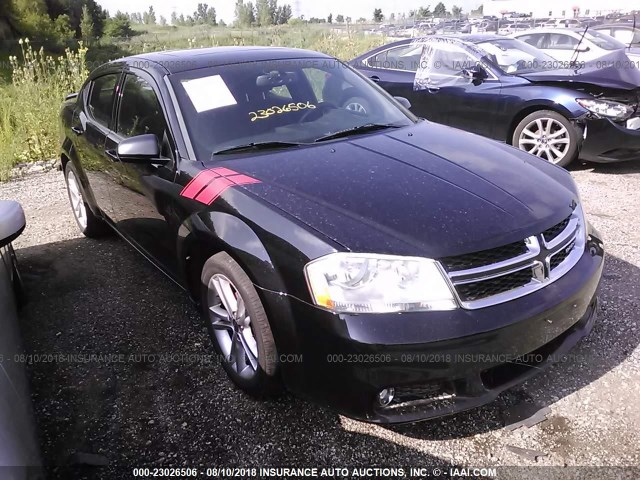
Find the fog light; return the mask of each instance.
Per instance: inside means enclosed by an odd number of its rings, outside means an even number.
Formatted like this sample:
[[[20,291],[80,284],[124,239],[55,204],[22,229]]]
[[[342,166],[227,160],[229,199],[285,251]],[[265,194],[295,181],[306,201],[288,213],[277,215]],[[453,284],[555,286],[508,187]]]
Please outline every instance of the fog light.
[[[378,395],[378,400],[380,405],[384,407],[388,406],[393,400],[394,398],[395,393],[395,389],[391,387],[390,388],[386,388],[380,391]]]

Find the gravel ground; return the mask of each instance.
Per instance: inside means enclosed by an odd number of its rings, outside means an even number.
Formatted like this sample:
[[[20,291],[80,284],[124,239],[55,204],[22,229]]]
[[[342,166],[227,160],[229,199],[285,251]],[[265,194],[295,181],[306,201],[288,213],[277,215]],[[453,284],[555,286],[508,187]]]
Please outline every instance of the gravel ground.
[[[30,298],[20,315],[28,354],[73,353],[124,354],[124,362],[119,357],[87,363],[33,361],[29,370],[44,460],[52,475],[62,478],[128,478],[123,472],[137,466],[344,466],[452,464],[466,466],[640,466],[640,407],[640,304],[640,163],[608,166],[581,165],[573,169],[590,220],[603,233],[609,253],[602,288],[602,311],[593,333],[564,361],[522,386],[508,391],[488,406],[447,418],[407,426],[381,427],[355,421],[289,395],[263,404],[252,400],[232,387],[220,367],[205,360],[212,350],[209,339],[186,295],[117,237],[96,241],[79,236],[67,203],[62,175],[58,172],[31,175],[0,186],[0,197],[20,200],[28,216],[28,228],[16,244]],[[535,426],[508,432],[503,421],[513,407],[525,403],[550,407],[549,419]],[[61,468],[80,453],[99,454],[110,466],[103,469]],[[546,454],[536,460],[512,452],[508,446],[531,449]],[[192,358],[159,359],[159,354],[192,354]]]

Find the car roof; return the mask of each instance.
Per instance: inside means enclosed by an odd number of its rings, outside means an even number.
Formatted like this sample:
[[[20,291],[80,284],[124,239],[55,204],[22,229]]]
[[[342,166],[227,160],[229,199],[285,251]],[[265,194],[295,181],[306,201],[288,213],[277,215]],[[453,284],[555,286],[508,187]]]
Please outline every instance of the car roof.
[[[608,23],[610,24],[606,24],[596,25],[589,28],[592,29],[597,29],[595,30],[602,29],[617,28],[630,29],[630,30],[634,28],[632,24],[616,23]],[[640,30],[640,20],[639,20],[638,24],[635,28],[636,30]]]
[[[149,62],[150,66],[145,64],[145,68],[155,68],[171,74],[203,68],[239,63],[300,58],[333,58],[325,54],[309,50],[279,47],[243,46],[226,46],[195,49],[161,51],[141,54],[123,58],[114,62],[123,62],[134,67],[139,62]]]

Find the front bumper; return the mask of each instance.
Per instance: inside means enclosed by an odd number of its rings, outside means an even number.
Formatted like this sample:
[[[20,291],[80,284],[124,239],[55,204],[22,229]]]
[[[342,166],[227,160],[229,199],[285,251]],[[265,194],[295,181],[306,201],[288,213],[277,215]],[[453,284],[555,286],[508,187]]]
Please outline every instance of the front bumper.
[[[633,129],[623,126],[604,118],[594,118],[586,120],[585,125],[585,135],[580,152],[580,158],[584,160],[601,163],[616,162],[640,159],[640,129]]]
[[[330,406],[351,417],[375,423],[400,423],[429,419],[458,412],[490,402],[502,391],[525,380],[558,359],[589,333],[595,321],[597,305],[596,295],[604,263],[604,254],[601,241],[591,234],[583,255],[574,268],[555,282],[527,296],[490,307],[474,310],[368,315],[335,315],[296,299],[265,293],[265,301],[269,316],[291,314],[295,332],[293,340],[281,343],[277,337],[280,359],[295,359],[281,364],[284,382],[290,390]],[[397,398],[385,408],[379,404],[377,396],[381,389],[395,388]],[[284,310],[279,302],[288,302]]]

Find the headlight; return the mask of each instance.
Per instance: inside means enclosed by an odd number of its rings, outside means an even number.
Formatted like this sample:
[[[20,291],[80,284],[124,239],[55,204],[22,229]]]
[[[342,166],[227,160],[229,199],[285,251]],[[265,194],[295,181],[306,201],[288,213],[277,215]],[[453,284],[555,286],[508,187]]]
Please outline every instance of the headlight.
[[[373,313],[400,312],[455,309],[457,305],[444,274],[436,261],[424,258],[369,254],[343,253],[334,253],[315,260],[306,265],[305,272],[311,295],[316,305],[338,312],[351,313]]]
[[[577,98],[576,102],[586,109],[601,116],[608,117],[614,120],[620,121],[625,120],[631,116],[635,112],[635,107],[621,103],[612,101],[589,98]]]

